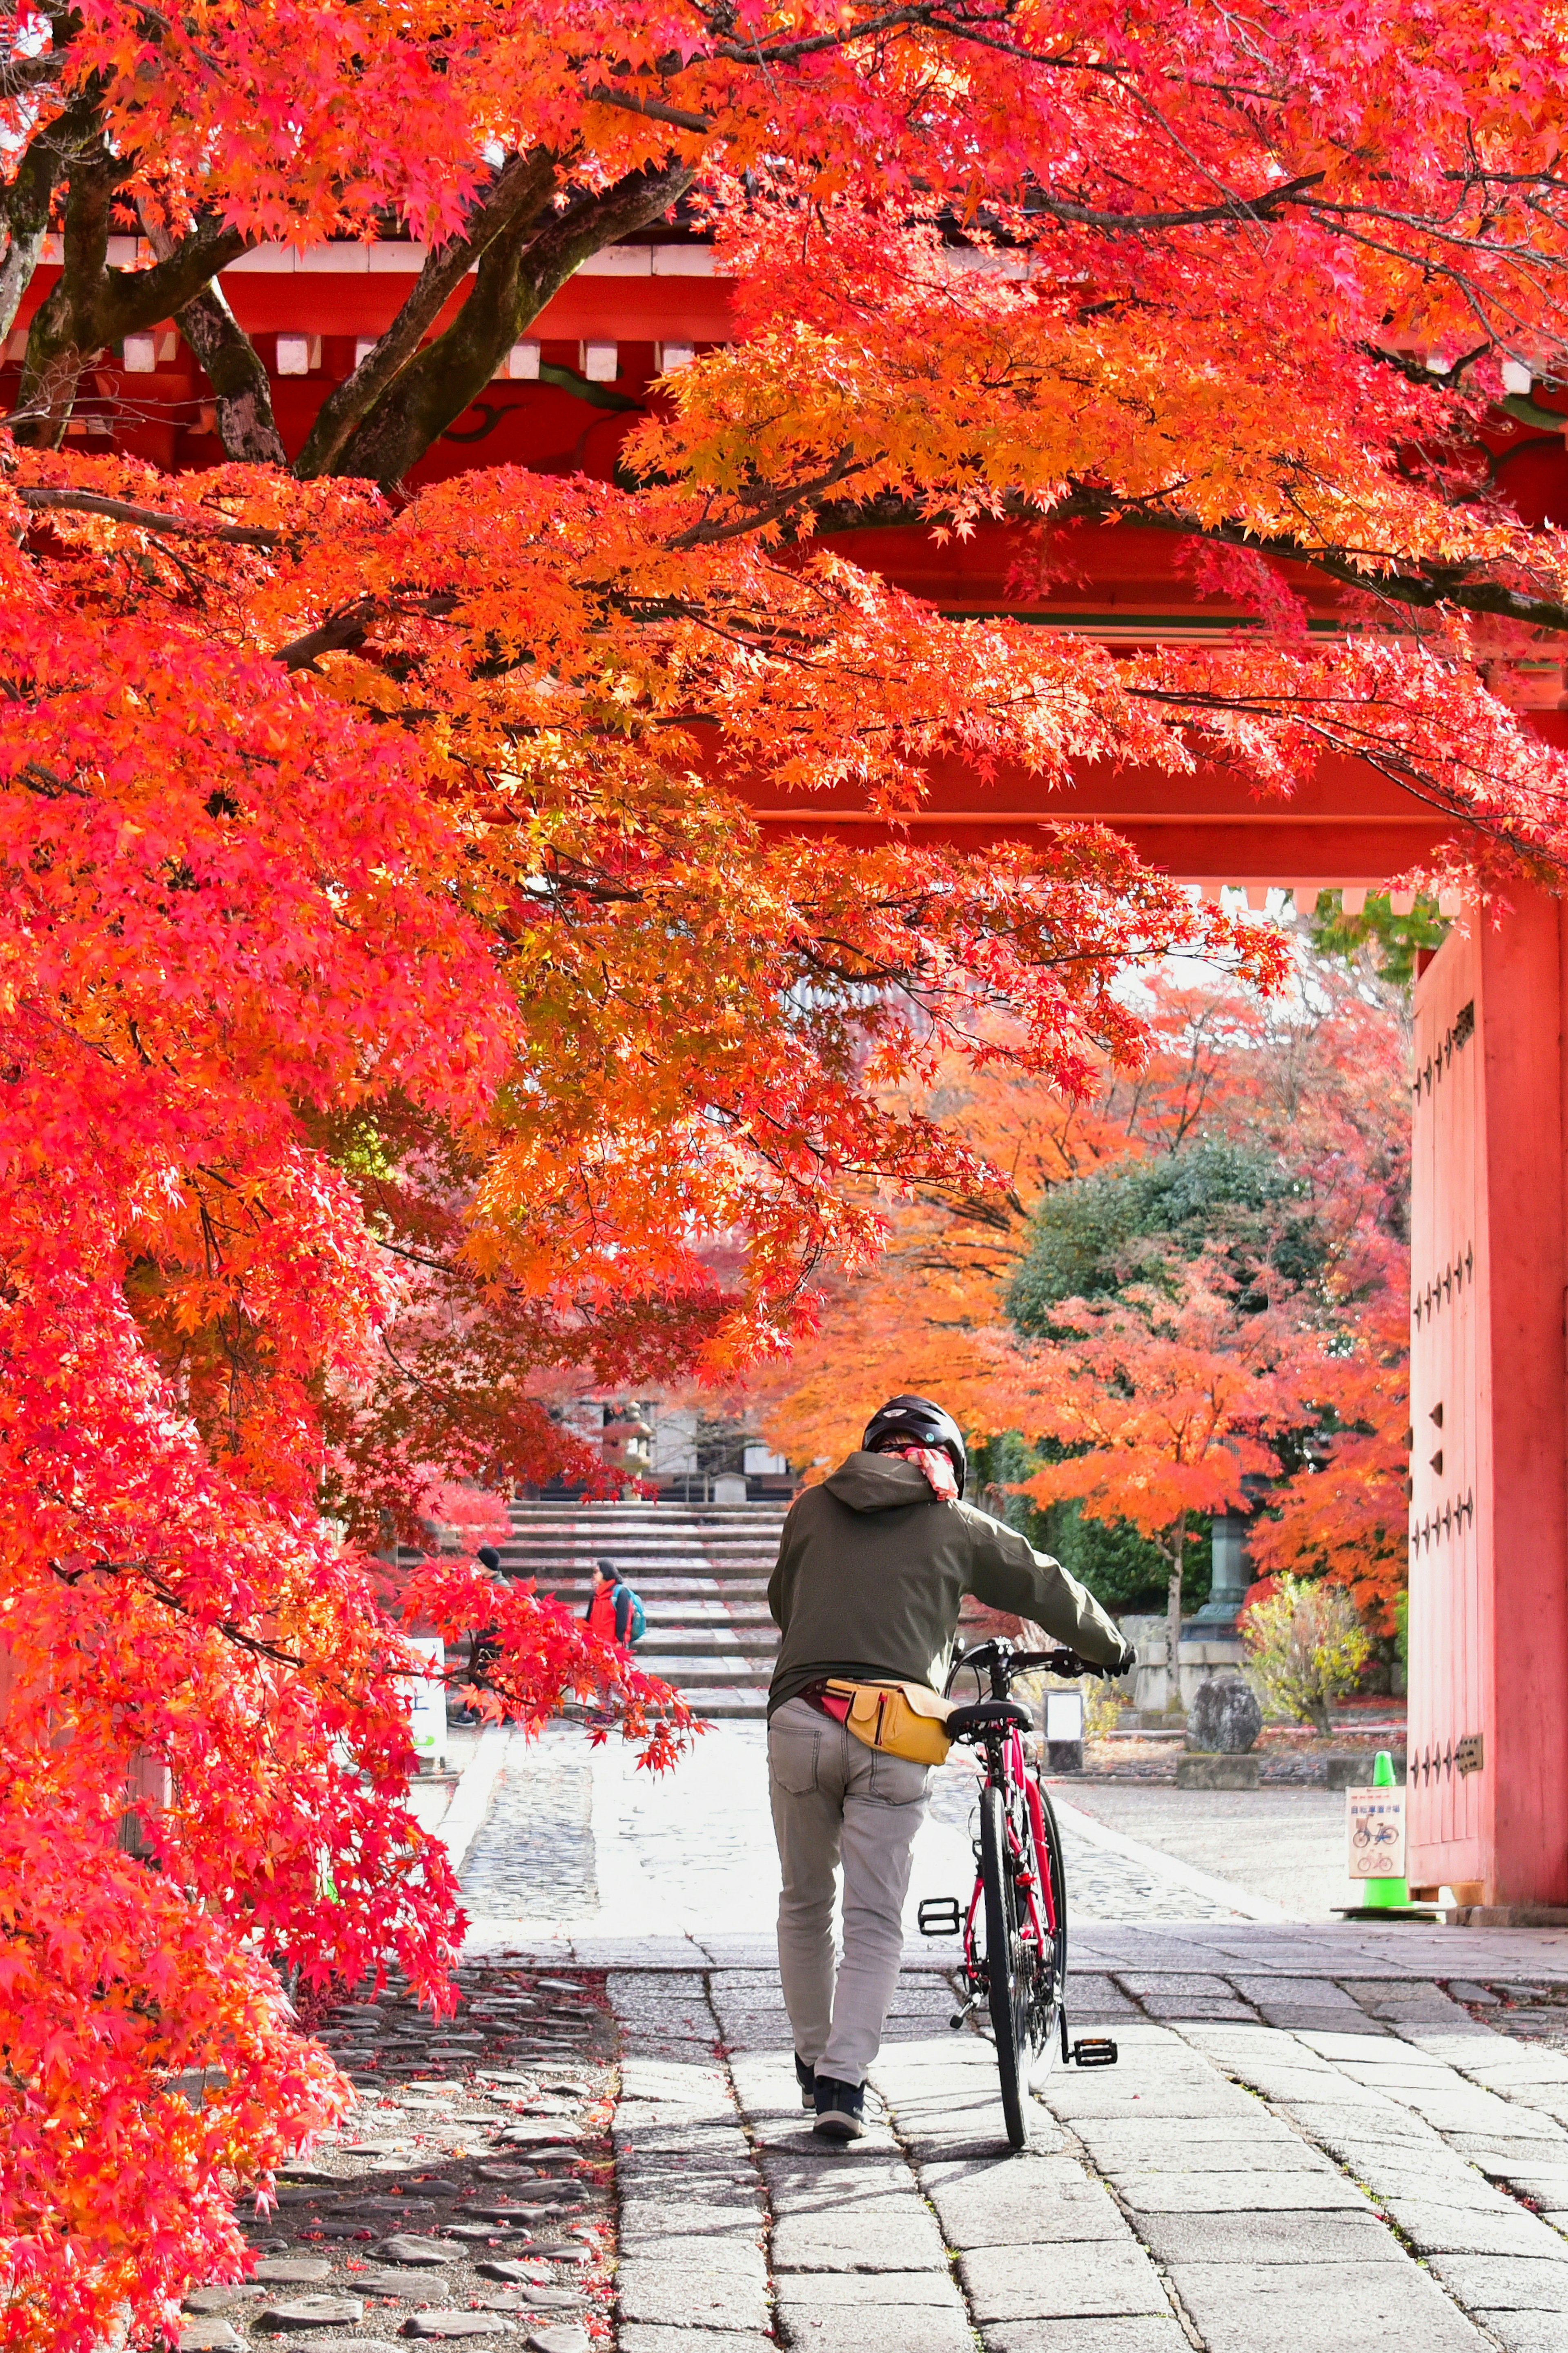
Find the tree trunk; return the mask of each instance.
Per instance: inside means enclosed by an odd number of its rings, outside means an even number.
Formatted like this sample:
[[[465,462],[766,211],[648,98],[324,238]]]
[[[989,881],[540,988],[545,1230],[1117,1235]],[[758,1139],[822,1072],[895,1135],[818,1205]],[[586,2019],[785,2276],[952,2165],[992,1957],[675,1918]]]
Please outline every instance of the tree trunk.
[[[1167,1615],[1168,1689],[1167,1707],[1171,1713],[1185,1714],[1181,1692],[1179,1654],[1182,1620],[1182,1562],[1186,1531],[1184,1513],[1174,1531],[1172,1544],[1166,1556],[1170,1565]]]
[[[9,237],[4,259],[0,264],[0,340],[9,334],[23,296],[38,264],[48,227],[55,182],[54,153],[46,142],[36,142],[29,149],[4,203]]]
[[[314,436],[296,470],[361,476],[389,485],[397,482],[491,382],[496,367],[518,335],[588,257],[657,219],[693,183],[695,169],[678,163],[661,172],[639,172],[536,230],[531,216],[523,213],[490,241],[480,260],[473,290],[450,328],[403,366],[376,406],[339,447],[329,466],[317,466]]]
[[[81,373],[101,351],[132,332],[151,328],[194,300],[222,267],[245,248],[244,236],[210,220],[144,270],[127,270],[109,266],[108,253],[114,206],[127,167],[104,149],[72,171],[65,211],[62,274],[32,321],[17,410],[10,422],[18,443],[37,448],[58,448],[65,437]]]
[[[267,369],[215,280],[175,314],[182,333],[215,389],[217,432],[227,458],[237,460],[287,468],[287,454],[275,421]],[[143,221],[146,236],[160,261],[168,260],[176,249],[175,242],[157,222]]]
[[[323,403],[294,469],[301,480],[342,470],[338,462],[355,433],[387,393],[403,370],[418,357],[424,337],[471,268],[506,230],[551,217],[547,207],[555,188],[555,160],[543,150],[516,153],[503,166],[483,202],[471,216],[466,236],[452,239],[429,256],[414,286],[394,320],[354,372]]]

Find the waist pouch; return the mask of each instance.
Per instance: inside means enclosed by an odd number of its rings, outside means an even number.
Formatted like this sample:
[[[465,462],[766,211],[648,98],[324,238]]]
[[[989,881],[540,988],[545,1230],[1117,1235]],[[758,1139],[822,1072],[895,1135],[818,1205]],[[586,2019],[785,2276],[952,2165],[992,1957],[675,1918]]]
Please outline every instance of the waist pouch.
[[[821,1705],[861,1741],[875,1749],[927,1766],[944,1763],[951,1743],[944,1725],[954,1704],[927,1687],[910,1683],[862,1683],[828,1678],[821,1687]]]

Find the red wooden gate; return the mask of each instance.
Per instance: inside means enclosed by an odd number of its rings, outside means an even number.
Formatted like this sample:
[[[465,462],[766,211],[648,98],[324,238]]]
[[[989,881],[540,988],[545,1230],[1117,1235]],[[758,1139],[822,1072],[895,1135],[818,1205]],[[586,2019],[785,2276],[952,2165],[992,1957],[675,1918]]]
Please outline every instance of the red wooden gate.
[[[1416,987],[1412,1261],[1412,1448],[1409,1771],[1412,1883],[1452,1885],[1463,1901],[1497,1905],[1562,1905],[1568,1897],[1568,1544],[1565,1540],[1562,952],[1558,902],[1527,893],[1499,924],[1481,916],[1451,936]]]

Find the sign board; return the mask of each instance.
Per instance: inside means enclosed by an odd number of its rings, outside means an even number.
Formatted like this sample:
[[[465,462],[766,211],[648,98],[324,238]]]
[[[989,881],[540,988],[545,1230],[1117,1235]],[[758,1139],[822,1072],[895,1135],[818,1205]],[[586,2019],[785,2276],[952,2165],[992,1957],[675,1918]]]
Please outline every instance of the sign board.
[[[411,1737],[420,1770],[438,1769],[445,1765],[447,1735],[445,1683],[411,1676],[402,1681],[411,1708]],[[409,1648],[444,1672],[446,1645],[441,1638],[405,1637]]]
[[[1405,1790],[1398,1787],[1359,1787],[1347,1789],[1347,1870],[1351,1880],[1401,1879],[1405,1876]]]
[[[1084,1698],[1080,1689],[1048,1689],[1044,1695],[1044,1731],[1047,1743],[1082,1742],[1084,1737]]]

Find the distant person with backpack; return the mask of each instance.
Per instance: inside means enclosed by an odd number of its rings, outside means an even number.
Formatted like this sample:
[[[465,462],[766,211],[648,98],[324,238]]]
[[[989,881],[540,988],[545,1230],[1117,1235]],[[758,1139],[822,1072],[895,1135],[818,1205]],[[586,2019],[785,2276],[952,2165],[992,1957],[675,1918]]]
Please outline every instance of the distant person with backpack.
[[[596,1563],[594,1590],[582,1617],[592,1633],[628,1651],[634,1648],[646,1632],[646,1619],[642,1603],[610,1560],[600,1558]]]

